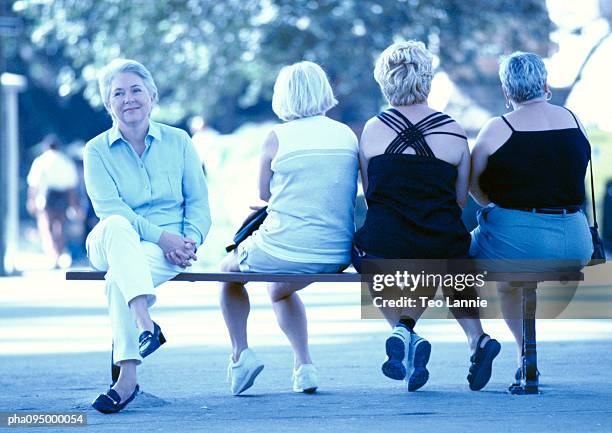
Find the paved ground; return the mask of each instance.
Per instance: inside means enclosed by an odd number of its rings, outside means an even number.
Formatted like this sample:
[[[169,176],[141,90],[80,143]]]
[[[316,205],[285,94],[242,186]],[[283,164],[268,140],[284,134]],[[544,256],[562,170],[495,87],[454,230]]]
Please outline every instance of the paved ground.
[[[65,283],[59,273],[38,273],[0,281],[0,412],[52,411],[86,411],[89,427],[65,431],[119,432],[161,431],[348,432],[385,432],[396,431],[435,432],[612,432],[612,321],[540,321],[538,327],[542,395],[534,396],[512,396],[504,392],[514,372],[514,347],[502,321],[487,321],[486,329],[502,341],[502,351],[495,364],[492,380],[482,393],[467,390],[468,352],[461,333],[454,322],[441,320],[419,323],[420,332],[433,343],[430,382],[419,392],[407,394],[402,383],[383,378],[379,369],[386,330],[383,322],[359,320],[359,288],[348,285],[314,285],[304,293],[311,326],[312,351],[320,372],[320,392],[311,396],[291,393],[291,353],[275,322],[261,286],[253,286],[253,310],[250,323],[251,344],[267,366],[252,389],[243,397],[231,397],[225,379],[228,351],[227,338],[217,306],[215,286],[170,283],[160,291],[154,318],[161,323],[170,342],[143,364],[139,381],[144,391],[123,413],[106,417],[89,408],[90,401],[108,385],[108,344],[110,335],[100,283]],[[62,431],[50,428],[28,429],[24,431]]]

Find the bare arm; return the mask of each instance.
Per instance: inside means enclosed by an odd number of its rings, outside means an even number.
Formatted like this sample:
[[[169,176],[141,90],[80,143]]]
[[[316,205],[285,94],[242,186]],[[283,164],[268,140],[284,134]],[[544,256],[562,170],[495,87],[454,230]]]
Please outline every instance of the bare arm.
[[[362,186],[364,195],[367,191],[368,185],[368,179],[367,174],[368,162],[369,162],[363,154],[360,147],[359,154],[359,171],[360,173]]]
[[[575,119],[578,124],[579,127],[582,132],[587,139],[588,139],[588,136],[586,130],[583,125],[579,118],[574,113]]]
[[[470,174],[470,163],[471,165],[469,148],[466,140],[462,154],[460,162],[458,166],[458,175],[455,186],[456,192],[457,202],[460,207],[463,208],[465,207],[467,203],[469,182]]]
[[[270,183],[273,173],[271,166],[272,161],[278,150],[278,140],[275,133],[272,130],[263,144],[260,162],[258,182],[260,199],[266,202],[270,199],[271,194],[270,189]]]
[[[502,121],[499,119],[491,119],[481,130],[478,135],[473,149],[471,153],[471,171],[469,184],[470,186],[470,193],[476,202],[481,206],[485,206],[491,203],[486,194],[481,190],[479,182],[482,174],[486,169],[492,146],[496,139],[495,134],[496,123]]]
[[[369,146],[369,142],[371,133],[371,126],[372,118],[366,124],[363,129],[360,139],[359,144],[359,170],[361,178],[362,186],[364,195],[366,194],[368,187],[368,170],[369,158],[366,154],[366,150]]]

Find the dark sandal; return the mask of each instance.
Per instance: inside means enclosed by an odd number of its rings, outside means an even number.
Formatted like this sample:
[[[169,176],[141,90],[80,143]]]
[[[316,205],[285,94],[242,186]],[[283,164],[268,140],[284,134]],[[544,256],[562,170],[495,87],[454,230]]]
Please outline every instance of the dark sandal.
[[[105,393],[99,395],[93,403],[92,401],[92,407],[102,413],[107,414],[116,413],[120,411],[126,407],[130,402],[134,400],[139,391],[139,387],[137,384],[131,396],[127,398],[124,402],[122,402],[120,396],[114,389],[110,389]]]
[[[491,377],[492,371],[492,364],[495,357],[499,354],[501,347],[500,343],[496,340],[491,338],[488,334],[482,334],[477,343],[477,348],[473,355],[470,358],[471,364],[467,378],[471,390],[476,391],[481,390],[487,384]],[[481,343],[486,337],[490,338],[484,346],[485,347],[481,347]]]
[[[166,342],[166,340],[162,332],[160,327],[154,322],[153,323],[154,327],[153,332],[147,331],[142,332],[139,337],[139,352],[142,358],[144,358],[148,356],[158,349],[160,346]]]

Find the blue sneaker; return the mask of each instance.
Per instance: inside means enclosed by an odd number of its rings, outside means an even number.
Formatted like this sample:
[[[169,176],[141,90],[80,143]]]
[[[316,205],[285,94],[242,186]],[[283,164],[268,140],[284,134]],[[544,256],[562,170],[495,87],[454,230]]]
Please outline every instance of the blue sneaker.
[[[413,332],[410,336],[410,356],[408,364],[409,368],[406,378],[407,386],[409,392],[416,391],[425,385],[429,377],[429,373],[426,367],[430,357],[431,351],[431,344],[424,338]]]
[[[404,326],[396,326],[393,330],[392,334],[387,338],[385,345],[386,352],[388,359],[383,363],[381,368],[384,375],[395,380],[402,380],[406,377],[407,369],[407,361],[409,357],[410,337],[410,332]]]

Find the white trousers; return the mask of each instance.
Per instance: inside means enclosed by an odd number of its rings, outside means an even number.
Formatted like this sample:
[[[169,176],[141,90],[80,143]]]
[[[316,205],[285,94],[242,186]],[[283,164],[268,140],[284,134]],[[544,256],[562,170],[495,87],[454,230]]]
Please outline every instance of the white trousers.
[[[105,292],[107,297],[111,322],[114,349],[113,358],[114,363],[125,360],[136,360],[139,364],[142,360],[139,354],[139,333],[128,303],[137,296],[146,295],[149,307],[156,302],[155,287],[169,280],[181,272],[181,268],[168,262],[159,246],[150,242],[142,241],[127,219],[121,216],[113,215],[99,222],[87,237],[86,246],[91,265],[97,270],[106,272],[105,278],[106,282]]]

